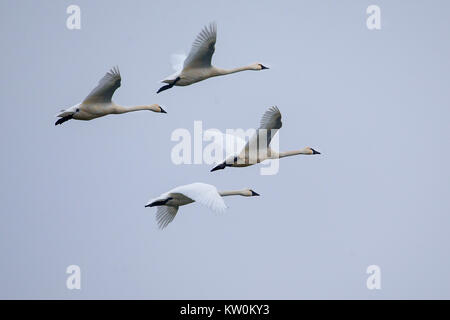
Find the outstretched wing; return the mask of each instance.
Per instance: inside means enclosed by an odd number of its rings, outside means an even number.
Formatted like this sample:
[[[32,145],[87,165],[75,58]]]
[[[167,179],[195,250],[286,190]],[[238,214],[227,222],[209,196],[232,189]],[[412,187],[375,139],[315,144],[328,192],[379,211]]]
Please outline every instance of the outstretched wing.
[[[180,193],[193,200],[207,207],[216,212],[222,213],[226,210],[226,206],[223,199],[219,194],[215,186],[203,183],[194,183],[188,185],[180,186],[170,191],[170,193]]]
[[[84,100],[83,103],[87,102],[88,103],[104,103],[111,102],[112,97],[115,91],[120,87],[121,83],[121,76],[118,67],[115,67],[108,72],[107,72],[105,76],[100,80],[98,84],[89,94]]]
[[[281,114],[279,110],[276,106],[272,106],[265,112],[260,121],[260,125],[256,133],[250,138],[245,147],[241,152],[241,156],[244,156],[250,154],[249,147],[257,147],[259,150],[264,148],[268,148],[273,137],[278,131],[282,126],[281,118]],[[258,153],[254,152],[253,154],[255,155]]]
[[[262,134],[267,134],[267,147],[268,147],[270,143],[272,138],[278,131],[282,126],[281,118],[281,114],[279,110],[276,106],[272,106],[265,112],[260,121],[260,126],[258,130],[264,129],[259,133]]]
[[[217,28],[214,22],[209,25],[210,26],[205,26],[201,32],[198,35],[192,46],[192,47],[188,56],[184,62],[184,68],[203,68],[210,67],[213,54],[214,54],[217,32]]]
[[[179,207],[167,206],[162,205],[164,206],[158,206],[157,209],[156,218],[158,226],[160,229],[164,229],[170,222],[172,222],[176,215]]]

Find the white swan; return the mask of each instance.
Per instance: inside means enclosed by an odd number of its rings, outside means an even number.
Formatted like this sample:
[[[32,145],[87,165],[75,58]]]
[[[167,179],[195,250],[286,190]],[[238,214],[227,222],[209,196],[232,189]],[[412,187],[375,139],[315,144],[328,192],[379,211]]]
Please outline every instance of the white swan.
[[[211,62],[215,49],[217,31],[215,22],[208,25],[199,34],[193,44],[189,54],[185,60],[181,71],[174,74],[163,80],[162,82],[168,84],[158,89],[157,94],[174,86],[186,86],[206,79],[212,77],[225,75],[247,70],[258,70],[269,69],[258,62],[247,66],[226,70],[226,69],[217,68],[211,65]]]
[[[277,159],[289,156],[302,154],[303,155],[315,155],[321,153],[309,147],[298,150],[278,153],[269,146],[272,139],[282,126],[281,118],[281,114],[279,110],[275,105],[266,111],[261,119],[259,127],[257,131],[249,140],[245,146],[238,154],[231,155],[221,163],[213,168],[210,172],[229,167],[246,167],[263,161],[269,159]]]
[[[149,201],[145,207],[151,207],[158,206],[157,211],[156,218],[159,228],[163,229],[173,220],[177,213],[179,206],[187,205],[194,202],[198,202],[203,205],[217,212],[225,212],[226,206],[222,198],[225,196],[237,195],[249,197],[252,196],[258,196],[260,195],[250,189],[246,189],[234,191],[226,191],[218,192],[215,186],[203,183],[194,183],[186,185],[179,186],[163,194],[156,198]]]
[[[56,116],[60,118],[56,121],[55,125],[61,124],[71,119],[82,120],[89,120],[111,114],[118,114],[141,110],[148,110],[161,113],[166,113],[158,104],[129,107],[124,107],[116,104],[111,100],[114,93],[121,85],[121,76],[118,68],[116,67],[108,72],[99,82],[98,84],[81,103],[78,104],[63,110]]]

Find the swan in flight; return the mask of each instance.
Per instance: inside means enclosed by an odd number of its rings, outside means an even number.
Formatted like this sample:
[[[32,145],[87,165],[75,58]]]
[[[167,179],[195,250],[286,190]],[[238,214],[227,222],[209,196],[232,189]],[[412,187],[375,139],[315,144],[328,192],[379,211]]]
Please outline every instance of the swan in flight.
[[[179,186],[163,194],[156,198],[149,201],[145,207],[152,207],[157,206],[156,220],[160,229],[165,228],[176,216],[179,206],[187,205],[194,202],[198,202],[216,212],[225,212],[226,206],[222,197],[226,196],[237,195],[248,197],[260,195],[250,189],[246,189],[234,191],[217,191],[216,187],[212,185],[203,183],[193,183],[187,185]]]
[[[227,159],[213,168],[211,172],[229,167],[246,167],[263,161],[269,159],[277,159],[289,156],[298,155],[315,155],[321,153],[309,147],[298,150],[285,152],[278,152],[274,150],[269,146],[273,137],[282,126],[280,110],[275,105],[266,111],[261,119],[259,128],[242,149],[239,153],[228,156]]]
[[[114,67],[100,80],[98,84],[82,102],[73,106],[63,110],[56,116],[60,118],[56,121],[55,125],[58,125],[72,119],[81,120],[89,120],[111,114],[118,114],[141,110],[148,110],[160,113],[167,113],[158,104],[129,107],[124,107],[116,104],[111,100],[114,93],[121,85],[121,76],[118,68]]]
[[[186,86],[212,77],[225,75],[247,70],[263,70],[268,68],[259,63],[227,70],[215,67],[211,65],[212,56],[214,55],[217,32],[216,23],[212,23],[208,26],[205,26],[201,32],[198,35],[193,44],[189,54],[184,60],[184,64],[178,64],[177,72],[161,81],[168,84],[160,88],[157,92],[158,93],[171,88],[174,86]]]

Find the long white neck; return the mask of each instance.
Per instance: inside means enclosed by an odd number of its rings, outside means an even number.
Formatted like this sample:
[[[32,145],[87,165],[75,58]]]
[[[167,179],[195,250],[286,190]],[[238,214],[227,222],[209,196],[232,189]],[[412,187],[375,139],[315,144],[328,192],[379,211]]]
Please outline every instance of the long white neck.
[[[310,149],[308,148],[303,148],[303,149],[291,151],[284,152],[280,152],[278,155],[279,158],[281,158],[296,155],[301,155],[299,154],[306,155],[310,155],[311,153]]]
[[[219,191],[219,193],[222,197],[225,196],[239,195],[243,196],[247,195],[245,194],[245,190],[237,190],[233,191]]]
[[[156,105],[150,105],[132,106],[126,107],[114,104],[113,109],[115,114],[120,114],[137,111],[146,110],[157,111],[156,108],[157,108]]]
[[[250,70],[255,70],[254,65],[249,65],[247,66],[239,67],[231,69],[223,69],[214,67],[214,75],[218,76],[221,75],[225,75],[243,71]]]

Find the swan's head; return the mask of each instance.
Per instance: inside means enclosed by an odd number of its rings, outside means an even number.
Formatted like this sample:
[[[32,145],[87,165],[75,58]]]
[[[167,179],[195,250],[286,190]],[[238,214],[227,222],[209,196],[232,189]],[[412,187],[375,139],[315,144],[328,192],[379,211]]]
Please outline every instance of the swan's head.
[[[242,195],[245,196],[249,197],[254,196],[260,196],[260,195],[251,189],[245,189],[242,191]]]
[[[262,70],[269,69],[269,68],[260,63],[255,63],[253,64],[252,64],[246,67],[246,69],[250,70],[254,70],[257,71]]]
[[[257,63],[252,66],[254,70],[262,70],[269,69],[269,68],[260,63]]]
[[[305,149],[307,152],[307,154],[315,155],[317,154],[321,154],[321,153],[312,148],[308,147],[305,148]]]
[[[157,104],[152,104],[154,105],[149,106],[149,110],[154,111],[152,112],[163,113],[167,113],[161,106]]]

